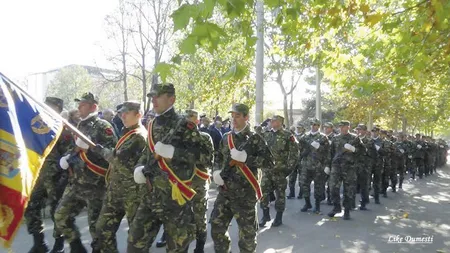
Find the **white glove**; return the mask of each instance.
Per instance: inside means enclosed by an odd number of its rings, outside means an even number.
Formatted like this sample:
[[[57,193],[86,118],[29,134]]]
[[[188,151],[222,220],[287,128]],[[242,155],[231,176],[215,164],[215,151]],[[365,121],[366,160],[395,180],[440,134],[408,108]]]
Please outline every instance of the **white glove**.
[[[403,149],[399,149],[399,151],[403,154],[405,151]]]
[[[444,148],[444,146],[442,145],[440,145],[440,148]]]
[[[411,159],[412,159],[412,155],[408,155],[408,158]]]
[[[77,138],[76,140],[76,144],[75,142],[76,146],[77,146],[82,149],[86,150],[89,149],[89,145],[83,141],[82,142],[81,138]]]
[[[421,145],[417,145],[417,148],[420,149],[423,147]]]
[[[244,151],[240,151],[234,148],[230,150],[231,158],[234,160],[241,162],[245,162],[247,159],[247,154],[245,150]]]
[[[319,143],[315,141],[314,140],[311,144],[311,146],[315,148],[316,149],[318,149],[320,147],[320,143]]]
[[[379,145],[375,145],[376,150],[378,151],[380,148],[380,146]]]
[[[329,143],[330,146],[332,143],[332,141],[331,140],[328,141]]]
[[[60,167],[64,170],[67,170],[69,168],[69,164],[68,164],[67,160],[70,156],[70,154],[67,155],[62,157],[59,162]]]
[[[221,170],[217,170],[213,172],[213,180],[216,184],[220,186],[224,185],[224,182],[221,176],[220,177]]]
[[[327,165],[327,167],[325,167],[324,171],[328,176],[330,173],[330,169]]]
[[[144,166],[139,166],[135,168],[134,173],[134,181],[138,184],[145,184],[146,182],[146,178],[142,171],[144,168]]]
[[[356,150],[356,148],[350,144],[348,144],[348,143],[344,145],[344,148],[352,152],[355,152]]]
[[[174,154],[175,148],[174,146],[168,144],[164,144],[160,142],[157,142],[155,145],[155,150],[156,154],[157,154],[165,158],[167,158],[172,159]]]

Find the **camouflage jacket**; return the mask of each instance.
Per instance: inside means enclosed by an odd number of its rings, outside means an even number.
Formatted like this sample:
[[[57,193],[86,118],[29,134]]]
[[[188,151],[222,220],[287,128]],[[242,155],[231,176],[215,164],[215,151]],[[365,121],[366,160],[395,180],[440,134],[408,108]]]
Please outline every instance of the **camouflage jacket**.
[[[359,138],[355,134],[349,133],[347,134],[339,134],[332,138],[330,157],[332,161],[332,165],[335,166],[345,165],[354,163],[358,155],[364,154],[365,148],[363,144]],[[345,144],[349,144],[355,147],[356,151],[354,152],[345,149],[344,146]]]
[[[394,147],[395,148],[393,144],[390,140],[391,139],[386,138],[384,139],[382,139],[382,145],[380,148],[379,152],[384,159],[391,159],[393,155],[394,151]]]
[[[203,172],[210,174],[210,171],[213,165],[214,157],[214,148],[213,141],[211,137],[208,133],[202,132],[200,132],[201,139],[200,152],[200,157],[196,164],[196,168],[197,168]]]
[[[201,137],[196,125],[188,120],[183,116],[177,114],[173,108],[163,114],[158,116],[151,122],[152,128],[147,130],[151,132],[154,145],[160,141],[165,144],[174,146],[174,151],[173,158],[166,160],[168,166],[179,179],[184,181],[192,178],[195,166],[199,161],[201,157]],[[146,149],[138,162],[137,166],[142,165],[146,166],[143,172],[152,181],[156,181],[161,187],[169,187],[170,183],[165,172],[161,170],[158,164],[155,160],[154,155],[147,144]],[[146,142],[150,142],[149,138]]]
[[[375,144],[372,138],[369,138],[365,136],[363,137],[360,138],[360,139],[363,144],[365,148],[365,150],[361,151],[359,155],[357,156],[357,160],[359,163],[366,164],[371,164],[377,157],[377,151],[375,147]]]
[[[393,143],[395,151],[394,154],[394,159],[402,159],[407,156],[408,147],[404,141],[400,141],[398,140],[394,143]],[[403,154],[402,152],[403,150]]]
[[[63,173],[59,165],[59,161],[61,157],[74,147],[74,143],[73,138],[70,132],[64,128],[53,148],[47,157],[40,171],[39,177],[41,181],[42,180],[50,182],[57,182],[61,177]]]
[[[424,159],[425,157],[425,151],[426,147],[425,142],[424,142],[421,140],[416,140],[412,141],[412,150],[413,158],[416,159]],[[419,145],[423,148],[419,148],[417,147]]]
[[[117,137],[114,134],[114,130],[110,123],[102,119],[95,115],[88,118],[88,119],[81,121],[78,125],[78,129],[95,143],[101,145],[105,148],[113,149],[117,141]],[[103,185],[104,181],[104,177],[100,176],[89,169],[84,161],[81,160],[80,155],[80,150],[75,146],[71,153],[71,156],[68,161],[73,170],[75,182],[80,184]],[[94,164],[108,170],[109,164],[101,154],[97,153],[90,149],[88,149],[86,155],[89,160]]]
[[[273,156],[274,166],[274,170],[283,174],[290,174],[297,164],[298,160],[298,146],[297,141],[293,135],[289,132],[281,129],[282,130],[276,131],[272,130],[264,133],[263,136]]]
[[[308,169],[315,169],[314,165],[321,165],[324,167],[329,165],[329,160],[330,144],[328,138],[324,134],[320,133],[313,134],[310,132],[302,136],[299,142],[300,150],[300,155],[302,162],[306,167]],[[318,142],[320,145],[318,149],[316,149],[310,145],[314,142]]]
[[[241,150],[245,150],[247,154],[247,159],[245,163],[249,168],[255,177],[257,178],[257,168],[271,168],[273,165],[273,160],[271,152],[263,138],[250,130],[249,126],[246,126],[241,132],[237,133],[230,131],[223,136],[219,149],[223,158],[220,165],[222,170],[220,174],[228,188],[231,190],[233,189],[237,191],[254,191],[252,187],[245,176],[237,166],[230,166],[231,157],[228,140],[228,136],[232,134],[233,141],[236,149]]]

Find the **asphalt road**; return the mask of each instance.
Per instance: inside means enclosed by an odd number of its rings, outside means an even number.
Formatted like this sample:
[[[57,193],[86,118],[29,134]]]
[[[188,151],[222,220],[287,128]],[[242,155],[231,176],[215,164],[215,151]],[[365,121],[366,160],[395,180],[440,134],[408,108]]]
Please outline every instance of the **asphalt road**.
[[[265,253],[278,252],[282,253],[321,252],[378,252],[382,253],[393,252],[450,252],[450,166],[431,176],[418,181],[404,182],[404,189],[396,193],[389,192],[387,199],[381,198],[382,205],[375,205],[372,198],[367,211],[352,211],[350,221],[342,220],[343,212],[334,219],[330,219],[325,215],[333,208],[324,203],[321,207],[324,215],[299,212],[304,203],[302,199],[287,200],[287,207],[284,217],[284,224],[277,228],[270,228],[270,225],[259,230],[257,252]],[[27,232],[25,226],[22,226],[13,244],[13,252],[18,253],[27,253],[32,244],[32,238]],[[77,219],[77,224],[81,230],[83,243],[88,247],[90,242],[90,236],[88,230],[86,213],[84,212]],[[118,245],[120,252],[125,252],[128,225],[124,219],[118,232]],[[238,245],[238,229],[234,220],[230,227],[229,232],[232,239],[232,252],[239,252]],[[47,218],[45,229],[46,238],[52,243],[52,221]],[[429,243],[411,243],[412,238],[428,237]],[[216,194],[216,190],[211,189],[210,194],[209,206],[211,211]],[[214,252],[210,236],[206,245],[205,252]],[[150,252],[165,252],[165,249],[156,249],[154,244]],[[271,209],[272,218],[276,215],[272,204]],[[195,246],[195,242],[191,245],[190,253]],[[66,252],[70,251],[66,243]]]

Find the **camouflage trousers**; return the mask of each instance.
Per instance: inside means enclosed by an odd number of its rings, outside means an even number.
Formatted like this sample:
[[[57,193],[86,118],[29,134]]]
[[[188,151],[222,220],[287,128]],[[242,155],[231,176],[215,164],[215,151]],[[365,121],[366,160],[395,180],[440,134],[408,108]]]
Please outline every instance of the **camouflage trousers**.
[[[420,158],[415,158],[414,161],[414,168],[413,170],[418,172],[419,179],[420,178],[422,178],[424,173],[424,159]]]
[[[132,224],[134,218],[138,207],[142,198],[140,193],[141,189],[140,185],[135,184],[134,181],[126,184],[116,183],[112,182],[108,187],[103,203],[99,218],[96,224],[96,229],[98,241],[94,247],[104,253],[118,253],[116,237],[116,233],[124,216],[126,215],[128,224]]]
[[[369,188],[372,182],[373,191],[375,199],[378,199],[381,191],[382,181],[382,173],[383,169],[382,164],[383,166],[382,160],[381,158],[377,158],[371,166],[371,168],[369,171],[368,182],[369,180]]]
[[[332,201],[334,205],[341,205],[340,190],[341,184],[343,184],[343,206],[347,209],[351,209],[352,203],[356,185],[356,172],[353,164],[347,163],[341,164],[333,164],[331,169],[330,178]]]
[[[314,181],[314,199],[317,200],[321,201],[324,195],[325,188],[326,176],[325,172],[323,171],[323,167],[319,165],[319,166],[312,168],[314,169],[307,168],[305,165],[301,173],[301,183],[302,187],[303,197],[308,198],[310,197],[311,193],[311,182]]]
[[[394,173],[395,173],[396,183],[401,182],[403,182],[404,178],[405,168],[405,160],[403,157],[399,157],[393,160],[392,161],[392,165]],[[393,184],[394,186],[394,183]]]
[[[246,190],[246,192],[242,192],[242,190],[224,190],[220,187],[220,191],[216,199],[211,216],[211,234],[214,244],[214,249],[216,253],[229,253],[231,249],[230,246],[231,241],[228,232],[229,224],[234,217],[239,227],[239,240],[238,244],[240,253],[256,253],[258,222],[257,224],[256,203],[256,198],[253,189]]]
[[[156,237],[161,226],[164,225],[164,230],[166,233],[166,242],[167,240],[166,252],[171,253],[182,253],[186,252],[189,245],[194,239],[195,227],[194,218],[194,214],[192,210],[192,203],[189,201],[180,206],[176,201],[172,200],[172,189],[167,179],[158,179],[159,182],[153,184],[153,188],[151,192],[145,187],[143,198],[136,212],[135,217],[130,227],[128,235],[128,240],[127,253],[148,253],[150,248]],[[161,180],[167,181],[161,184]]]
[[[105,191],[105,187],[104,184],[98,185],[83,185],[75,182],[67,186],[55,213],[55,221],[57,226],[62,232],[67,242],[71,242],[80,238],[80,233],[78,228],[75,224],[75,217],[87,206],[88,221],[89,227],[89,231],[93,240],[91,245],[95,245],[97,238],[95,227],[98,218],[101,210]]]
[[[393,169],[391,159],[390,157],[386,157],[385,156],[383,165],[382,182],[382,193],[385,193],[390,184],[389,183],[391,182],[389,182],[391,179],[392,185],[395,185],[397,182],[397,177],[395,172],[395,169]]]
[[[206,181],[197,177],[194,177],[192,187],[197,193],[192,200],[192,203],[194,215],[194,220],[196,227],[196,239],[200,241],[206,242],[207,236],[207,204],[208,200],[209,180]]]
[[[269,199],[270,193],[273,193],[275,191],[276,198],[275,205],[275,210],[278,212],[284,212],[285,208],[286,198],[286,194],[287,180],[284,173],[276,172],[270,171],[272,172],[263,172],[261,183],[261,188],[263,196],[260,202],[261,209],[265,209],[269,208],[269,204],[270,200]]]
[[[356,165],[355,163],[356,171],[356,183],[360,190],[361,201],[365,203],[368,203],[369,199],[369,174],[370,166],[366,164],[362,163],[357,163]],[[353,195],[353,200],[352,204],[355,200],[356,196],[356,190]]]
[[[425,167],[425,174],[433,174],[435,168],[436,158],[434,155],[430,155],[428,159],[428,162]]]
[[[47,204],[50,206],[50,212],[51,218],[54,223],[53,236],[54,238],[58,238],[62,236],[61,231],[57,227],[55,221],[55,212],[63,193],[66,186],[67,182],[61,183],[56,180],[45,180],[45,178],[39,177],[34,187],[29,200],[27,208],[25,211],[24,216],[26,220],[27,227],[29,234],[41,233],[44,229],[41,210],[45,208]]]
[[[289,189],[295,189],[295,185],[297,178],[297,174],[298,176],[298,180],[299,188],[301,188],[301,169],[301,165],[297,165],[296,167],[289,176],[288,183]]]

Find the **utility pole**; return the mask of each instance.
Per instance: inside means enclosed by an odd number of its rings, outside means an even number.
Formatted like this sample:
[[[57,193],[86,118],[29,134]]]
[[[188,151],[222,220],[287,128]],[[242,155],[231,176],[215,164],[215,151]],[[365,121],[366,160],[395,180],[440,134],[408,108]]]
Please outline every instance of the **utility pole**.
[[[264,93],[264,4],[263,0],[258,0],[256,4],[257,20],[257,32],[256,55],[256,98],[255,119],[255,123],[258,124],[262,123],[263,119]]]
[[[319,63],[317,63],[316,68],[316,118],[322,121],[321,100],[321,95],[320,76],[320,70]]]

